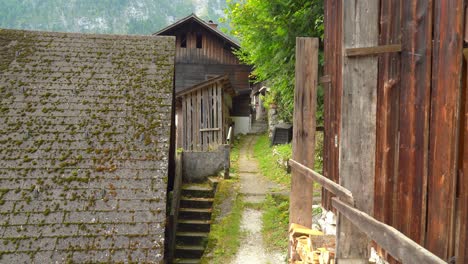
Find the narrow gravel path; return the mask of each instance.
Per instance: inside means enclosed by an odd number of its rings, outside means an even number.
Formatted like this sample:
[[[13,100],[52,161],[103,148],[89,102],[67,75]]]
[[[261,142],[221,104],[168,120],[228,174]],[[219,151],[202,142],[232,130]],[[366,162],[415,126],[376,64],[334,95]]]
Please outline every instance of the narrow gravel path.
[[[241,246],[232,263],[233,264],[281,264],[285,263],[285,255],[280,252],[271,252],[266,250],[265,243],[262,238],[261,230],[262,228],[262,210],[248,208],[244,210],[240,229],[246,232],[246,236],[241,240]],[[267,194],[273,191],[278,191],[281,187],[262,176],[259,169],[258,164],[253,155],[253,148],[258,136],[248,135],[244,141],[240,149],[239,168],[240,188],[240,192],[243,196],[245,202],[254,203],[261,203],[265,198]]]

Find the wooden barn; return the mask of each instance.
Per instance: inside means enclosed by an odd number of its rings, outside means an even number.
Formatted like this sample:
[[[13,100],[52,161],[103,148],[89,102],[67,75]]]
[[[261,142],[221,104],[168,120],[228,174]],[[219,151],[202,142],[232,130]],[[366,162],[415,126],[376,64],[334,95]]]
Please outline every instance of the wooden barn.
[[[252,119],[250,101],[250,83],[249,76],[251,71],[251,67],[241,63],[234,53],[234,52],[240,48],[239,44],[217,28],[217,24],[210,22],[206,22],[193,14],[153,34],[155,35],[176,36],[176,53],[175,86],[176,93],[180,93],[184,91],[192,88],[215,77],[227,75],[230,83],[235,94],[230,115],[234,125],[235,133],[246,133],[250,132]]]

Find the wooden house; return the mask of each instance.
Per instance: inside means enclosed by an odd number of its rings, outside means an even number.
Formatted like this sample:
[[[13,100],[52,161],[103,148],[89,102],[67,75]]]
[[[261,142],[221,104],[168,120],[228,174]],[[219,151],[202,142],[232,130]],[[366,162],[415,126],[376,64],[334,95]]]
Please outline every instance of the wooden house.
[[[206,22],[193,14],[153,34],[156,35],[176,36],[176,46],[175,89],[177,94],[197,86],[215,77],[227,75],[232,88],[236,95],[232,100],[232,107],[230,111],[230,115],[235,128],[235,133],[247,133],[251,130],[252,114],[250,102],[250,83],[249,76],[251,71],[251,67],[241,63],[234,53],[234,52],[240,48],[239,44],[217,28],[217,24],[210,22]]]

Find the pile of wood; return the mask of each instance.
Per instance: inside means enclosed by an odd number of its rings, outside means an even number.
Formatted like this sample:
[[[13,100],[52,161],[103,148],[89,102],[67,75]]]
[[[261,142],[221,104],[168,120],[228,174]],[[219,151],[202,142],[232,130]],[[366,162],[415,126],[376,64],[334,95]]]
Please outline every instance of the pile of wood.
[[[335,248],[336,238],[332,235],[324,235],[321,231],[315,230],[296,224],[291,224],[289,231],[289,236],[291,248],[290,249],[290,258],[289,263],[296,264],[334,264]]]

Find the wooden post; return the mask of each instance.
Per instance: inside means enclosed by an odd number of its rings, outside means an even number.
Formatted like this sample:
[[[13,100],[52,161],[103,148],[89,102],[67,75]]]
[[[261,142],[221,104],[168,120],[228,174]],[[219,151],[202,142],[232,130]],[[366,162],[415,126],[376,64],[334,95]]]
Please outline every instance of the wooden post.
[[[296,75],[295,102],[293,130],[293,141],[292,145],[293,151],[293,159],[306,166],[312,168],[314,167],[315,134],[316,124],[316,104],[318,73],[318,49],[319,43],[317,38],[296,38]],[[290,202],[290,215],[289,222],[299,224],[311,228],[312,222],[313,182],[309,178],[294,170],[292,172]]]
[[[375,162],[377,81],[377,57],[373,56],[351,58],[343,57],[343,93],[341,107],[341,127],[340,158],[339,164],[340,172],[340,184],[352,192],[357,208],[371,215],[373,214]],[[343,49],[378,46],[378,27],[379,1],[369,0],[343,0]],[[369,240],[366,234],[360,231],[348,220],[339,214],[337,230],[337,262],[341,264],[346,263],[368,263],[369,254],[368,249]]]

